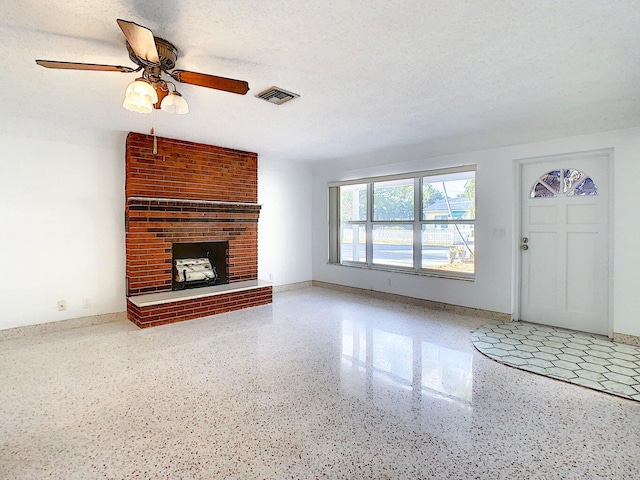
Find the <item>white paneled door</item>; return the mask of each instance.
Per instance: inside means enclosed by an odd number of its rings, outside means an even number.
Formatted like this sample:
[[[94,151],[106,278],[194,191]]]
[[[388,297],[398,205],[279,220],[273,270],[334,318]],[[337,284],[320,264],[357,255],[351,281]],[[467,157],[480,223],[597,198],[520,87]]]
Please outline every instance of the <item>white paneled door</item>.
[[[609,252],[609,229],[608,225],[609,205],[609,154],[600,152],[575,156],[566,156],[551,160],[529,162],[521,164],[521,219],[520,254],[521,261],[520,320],[600,334],[608,334]]]

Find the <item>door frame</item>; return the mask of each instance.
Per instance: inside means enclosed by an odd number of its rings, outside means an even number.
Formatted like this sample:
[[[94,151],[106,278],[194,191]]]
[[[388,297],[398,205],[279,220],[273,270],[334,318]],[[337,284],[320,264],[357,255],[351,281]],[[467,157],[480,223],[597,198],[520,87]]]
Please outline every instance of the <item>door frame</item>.
[[[562,161],[568,165],[574,159],[597,156],[607,156],[608,166],[608,192],[609,196],[607,205],[608,225],[608,281],[607,330],[609,338],[613,338],[613,299],[614,233],[613,200],[614,196],[614,148],[609,148],[581,151],[566,153],[514,159],[513,164],[513,193],[516,206],[513,211],[512,250],[512,310],[511,321],[519,320],[521,312],[521,302],[522,272],[520,244],[522,227],[522,170],[525,165],[554,161]]]

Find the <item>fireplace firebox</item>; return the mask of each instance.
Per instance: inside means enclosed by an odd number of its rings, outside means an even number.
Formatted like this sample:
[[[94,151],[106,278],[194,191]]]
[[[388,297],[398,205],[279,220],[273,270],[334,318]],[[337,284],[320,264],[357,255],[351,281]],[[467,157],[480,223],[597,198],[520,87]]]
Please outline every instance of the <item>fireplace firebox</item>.
[[[228,241],[220,242],[178,243],[172,243],[172,290],[179,290],[224,284],[229,283],[227,271]]]

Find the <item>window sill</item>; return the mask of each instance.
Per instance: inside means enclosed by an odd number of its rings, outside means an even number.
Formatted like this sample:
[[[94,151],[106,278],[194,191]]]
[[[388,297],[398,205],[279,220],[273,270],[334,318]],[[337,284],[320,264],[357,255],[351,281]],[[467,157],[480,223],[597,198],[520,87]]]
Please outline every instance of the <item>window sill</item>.
[[[369,265],[355,262],[335,263],[326,262],[327,264],[332,266],[358,268],[365,270],[369,270],[389,272],[406,274],[427,277],[432,277],[471,282],[475,282],[475,274],[470,274],[451,272],[446,272],[435,270],[428,270],[426,269],[416,270],[412,268],[404,267],[397,267],[385,265]]]

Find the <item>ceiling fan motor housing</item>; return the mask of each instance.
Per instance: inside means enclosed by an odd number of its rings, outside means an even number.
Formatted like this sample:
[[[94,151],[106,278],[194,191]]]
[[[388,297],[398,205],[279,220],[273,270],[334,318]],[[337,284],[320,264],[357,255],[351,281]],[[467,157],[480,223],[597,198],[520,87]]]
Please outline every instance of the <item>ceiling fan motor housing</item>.
[[[161,38],[155,36],[155,42],[160,62],[160,67],[162,71],[174,70],[178,56],[178,50],[173,44]],[[126,43],[130,59],[137,65],[144,67],[157,65],[136,55],[128,41]]]

